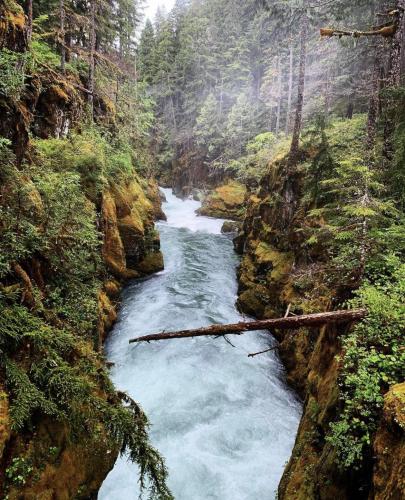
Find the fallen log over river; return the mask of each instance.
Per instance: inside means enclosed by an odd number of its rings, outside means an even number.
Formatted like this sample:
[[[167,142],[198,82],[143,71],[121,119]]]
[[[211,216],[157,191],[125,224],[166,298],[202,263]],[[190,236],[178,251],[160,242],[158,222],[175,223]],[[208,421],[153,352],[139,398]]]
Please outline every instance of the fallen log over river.
[[[136,343],[197,337],[208,336],[220,337],[227,335],[241,335],[249,331],[268,330],[276,329],[279,330],[291,330],[298,329],[302,327],[310,327],[321,326],[325,324],[338,324],[356,322],[365,318],[367,314],[366,309],[358,309],[354,310],[345,310],[322,313],[304,315],[257,321],[245,322],[240,322],[235,324],[221,325],[214,325],[197,329],[179,331],[169,333],[163,332],[132,339],[128,343]]]

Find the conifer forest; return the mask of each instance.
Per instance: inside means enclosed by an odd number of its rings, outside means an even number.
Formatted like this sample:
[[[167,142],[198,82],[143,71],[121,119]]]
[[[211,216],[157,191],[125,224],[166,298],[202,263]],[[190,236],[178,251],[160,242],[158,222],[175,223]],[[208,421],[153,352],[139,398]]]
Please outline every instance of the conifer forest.
[[[15,500],[404,500],[405,492],[405,0],[6,0],[0,0],[0,499]]]

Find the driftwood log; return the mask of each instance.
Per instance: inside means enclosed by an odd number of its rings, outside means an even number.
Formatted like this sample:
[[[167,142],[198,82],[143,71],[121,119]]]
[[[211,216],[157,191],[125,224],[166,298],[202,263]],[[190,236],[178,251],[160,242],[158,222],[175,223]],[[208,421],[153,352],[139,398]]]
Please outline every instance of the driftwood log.
[[[404,12],[402,8],[383,13],[376,14],[380,16],[393,18],[392,21],[380,26],[374,27],[367,31],[338,29],[332,28],[321,28],[320,33],[321,37],[339,37],[347,36],[355,38],[366,37],[381,36],[387,38],[395,35],[401,23]]]
[[[347,36],[355,38],[365,37],[380,36],[387,38],[395,35],[397,29],[395,25],[391,25],[383,27],[377,30],[367,31],[356,31],[342,30],[330,28],[322,28],[320,31],[321,37],[340,37]]]
[[[202,328],[169,333],[163,332],[132,339],[128,343],[136,343],[198,337],[209,336],[222,337],[228,335],[241,335],[249,331],[268,330],[274,329],[281,330],[291,330],[298,329],[302,327],[312,327],[335,323],[336,324],[356,322],[365,318],[367,314],[366,309],[358,309],[354,310],[346,310],[323,313],[305,315],[258,321],[244,322],[226,325],[214,325]]]

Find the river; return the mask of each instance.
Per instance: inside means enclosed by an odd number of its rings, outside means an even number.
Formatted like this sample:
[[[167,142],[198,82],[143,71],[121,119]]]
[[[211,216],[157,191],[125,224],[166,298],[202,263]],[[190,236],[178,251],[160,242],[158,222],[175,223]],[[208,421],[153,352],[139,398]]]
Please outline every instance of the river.
[[[230,238],[220,234],[221,220],[195,216],[195,210],[201,205],[193,200],[183,201],[173,196],[170,190],[164,190],[167,200],[163,206],[169,221],[159,224],[166,270],[150,278],[130,284],[124,291],[119,319],[106,345],[109,360],[114,363],[112,378],[117,388],[126,391],[143,406],[151,422],[151,440],[165,458],[169,471],[169,486],[177,500],[274,500],[283,468],[291,453],[301,414],[301,404],[285,384],[283,368],[274,352],[251,359],[246,354],[264,349],[275,341],[266,333],[249,333],[241,337],[230,336],[233,347],[223,339],[203,338],[158,342],[142,345],[128,345],[128,339],[145,334],[240,321],[242,317],[235,308],[237,286],[235,269],[238,263]],[[139,496],[137,467],[124,458],[119,459],[100,490],[98,500],[135,500]]]

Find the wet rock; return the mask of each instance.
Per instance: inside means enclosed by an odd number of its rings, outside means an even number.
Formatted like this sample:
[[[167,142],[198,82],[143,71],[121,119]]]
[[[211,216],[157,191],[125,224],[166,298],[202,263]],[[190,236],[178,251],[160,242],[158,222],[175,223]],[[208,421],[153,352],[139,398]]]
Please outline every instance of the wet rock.
[[[147,198],[151,201],[155,218],[155,220],[162,220],[166,222],[167,218],[162,208],[162,202],[167,200],[164,194],[160,189],[156,181],[152,179],[148,181],[147,192]]]
[[[204,196],[205,196],[203,191],[198,189],[194,189],[192,192],[192,197],[194,201],[196,201],[200,202],[204,200]]]
[[[162,203],[165,202],[167,202],[167,198],[165,194],[162,190],[159,190],[159,196]]]
[[[237,233],[239,232],[241,228],[241,224],[240,222],[232,221],[225,221],[221,229],[221,232],[224,234],[233,233]]]

